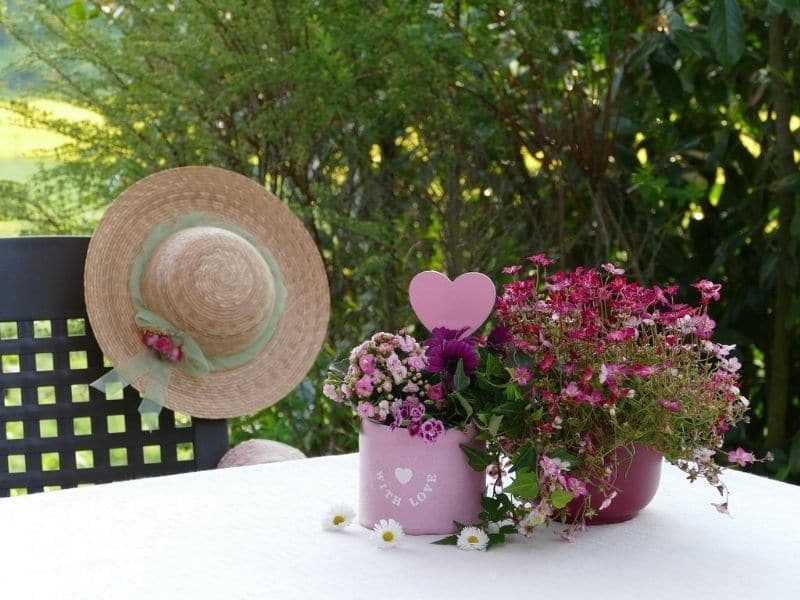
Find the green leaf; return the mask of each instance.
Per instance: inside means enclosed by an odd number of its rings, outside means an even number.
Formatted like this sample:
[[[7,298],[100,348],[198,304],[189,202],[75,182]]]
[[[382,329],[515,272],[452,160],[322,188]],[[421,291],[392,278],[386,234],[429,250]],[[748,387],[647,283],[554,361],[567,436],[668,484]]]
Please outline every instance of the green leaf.
[[[502,364],[498,358],[494,354],[489,354],[487,358],[486,369],[486,373],[490,378],[493,376],[500,376],[504,374],[505,370]]]
[[[505,492],[524,499],[535,499],[539,494],[538,475],[534,472],[527,470],[517,470],[515,481],[504,489]]]
[[[503,419],[503,415],[492,415],[489,422],[487,429],[491,434],[492,436],[496,436]]]
[[[505,394],[506,400],[511,402],[521,399],[521,392],[519,388],[516,384],[509,384],[505,389]]]
[[[669,65],[653,60],[650,61],[651,71],[651,78],[658,94],[664,104],[669,107],[675,107],[681,105],[684,99],[683,85],[675,70]]]
[[[488,534],[488,543],[486,549],[491,549],[493,546],[501,544],[505,542],[505,534],[501,532],[496,533],[492,533]]]
[[[688,51],[701,58],[708,56],[709,52],[705,38],[696,32],[688,30],[675,30],[672,35],[677,46],[684,52]]]
[[[71,20],[82,21],[87,19],[87,15],[83,1],[73,1],[66,9],[67,17]]]
[[[745,50],[744,39],[744,24],[742,14],[737,0],[716,0],[712,8],[709,24],[709,41],[719,62],[726,68],[731,68],[740,60]]]
[[[479,450],[465,444],[461,444],[460,446],[467,458],[469,465],[476,471],[484,471],[493,462],[493,458],[488,452]]]
[[[469,385],[469,379],[466,375],[464,369],[463,360],[459,359],[456,370],[455,375],[455,387],[456,391],[462,391],[466,389]]]
[[[457,391],[452,393],[457,399],[464,410],[466,414],[467,420],[471,417],[473,413],[473,408],[471,404],[467,398]]]
[[[457,545],[457,535],[453,534],[453,535],[448,536],[432,542],[432,544],[441,545]]]
[[[521,446],[517,454],[513,459],[513,467],[510,471],[523,470],[535,470],[538,462],[538,455],[531,442],[527,442]]]
[[[786,11],[790,18],[795,22],[800,23],[800,0],[769,0],[768,5],[768,12],[774,14]]]
[[[550,499],[552,504],[554,508],[559,509],[566,507],[573,498],[573,494],[558,487],[556,490],[551,493]]]

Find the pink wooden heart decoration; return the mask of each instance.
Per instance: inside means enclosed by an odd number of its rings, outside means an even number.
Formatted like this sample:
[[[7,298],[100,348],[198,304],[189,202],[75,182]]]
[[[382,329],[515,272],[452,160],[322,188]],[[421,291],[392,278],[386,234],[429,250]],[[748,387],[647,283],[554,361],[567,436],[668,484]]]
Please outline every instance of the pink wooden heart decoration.
[[[496,298],[495,285],[489,277],[479,272],[470,272],[462,274],[452,281],[444,274],[434,271],[427,271],[417,274],[411,281],[409,287],[410,302],[413,310],[424,326],[430,331],[439,326],[455,330],[467,329],[461,337],[469,335],[478,329],[489,316],[494,306]]]

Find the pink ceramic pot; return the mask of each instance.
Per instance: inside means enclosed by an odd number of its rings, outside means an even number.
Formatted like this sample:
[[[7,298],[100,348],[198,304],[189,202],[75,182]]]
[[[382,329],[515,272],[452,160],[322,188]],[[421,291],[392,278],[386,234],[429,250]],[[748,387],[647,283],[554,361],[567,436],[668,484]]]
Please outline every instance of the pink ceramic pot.
[[[643,445],[636,443],[632,454],[628,449],[620,448],[616,451],[618,466],[616,475],[612,481],[612,487],[617,490],[618,494],[607,508],[598,512],[597,516],[586,522],[590,525],[597,525],[623,522],[629,520],[650,503],[656,493],[660,480],[662,461],[662,455]],[[588,490],[592,497],[590,505],[598,511],[604,496],[592,485],[588,485]],[[572,515],[578,512],[580,505],[577,501],[567,506]]]
[[[409,436],[405,427],[392,430],[388,426],[369,420],[362,420],[359,441],[360,484],[359,519],[363,526],[371,528],[381,519],[391,518],[400,523],[407,534],[447,534],[455,531],[453,521],[465,524],[478,524],[486,478],[484,473],[474,471],[469,465],[459,444],[477,445],[474,430],[466,433],[450,428],[433,444],[426,444],[423,440]]]

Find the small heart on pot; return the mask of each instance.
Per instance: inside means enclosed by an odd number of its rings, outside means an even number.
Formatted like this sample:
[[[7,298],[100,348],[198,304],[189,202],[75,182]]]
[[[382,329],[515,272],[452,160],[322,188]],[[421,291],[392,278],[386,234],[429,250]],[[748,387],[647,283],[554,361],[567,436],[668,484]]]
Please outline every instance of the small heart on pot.
[[[413,476],[412,470],[408,468],[401,468],[399,467],[395,469],[395,476],[399,483],[403,485],[407,484]]]
[[[410,304],[415,313],[424,326],[430,331],[439,326],[458,331],[465,330],[461,337],[466,337],[478,329],[490,315],[496,300],[496,289],[491,279],[483,273],[473,272],[464,273],[452,281],[444,274],[434,271],[425,271],[416,275],[411,281],[409,287]]]

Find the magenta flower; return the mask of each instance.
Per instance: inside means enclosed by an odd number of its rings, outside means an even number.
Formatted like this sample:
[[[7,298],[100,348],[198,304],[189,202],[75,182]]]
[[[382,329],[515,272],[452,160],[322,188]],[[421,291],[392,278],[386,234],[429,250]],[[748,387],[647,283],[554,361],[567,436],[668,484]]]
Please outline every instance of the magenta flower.
[[[755,458],[754,454],[746,451],[743,448],[739,447],[736,450],[728,452],[727,458],[729,462],[737,464],[742,467],[744,467],[751,463],[755,462]]]
[[[431,444],[435,443],[440,435],[444,434],[444,426],[442,422],[437,419],[430,419],[422,423],[421,430],[422,438],[426,443]]]
[[[610,332],[606,334],[606,339],[613,341],[625,341],[634,338],[636,335],[636,329],[632,327],[626,327],[619,330]]]
[[[719,301],[720,297],[721,284],[716,284],[708,280],[703,279],[691,285],[700,291],[701,295],[701,304],[708,304],[712,299],[715,301]]]
[[[362,418],[372,418],[375,414],[375,410],[373,405],[368,402],[363,401],[358,403],[357,410],[358,415]]]
[[[532,377],[530,370],[524,367],[516,367],[513,371],[512,378],[517,384],[522,385],[526,385],[531,381]]]
[[[601,265],[604,270],[613,275],[623,275],[625,270],[617,267],[611,263],[606,263]]]
[[[522,267],[519,265],[511,265],[513,266],[504,267],[501,271],[505,274],[514,274],[520,271]]]
[[[536,265],[545,267],[555,263],[555,260],[548,258],[545,253],[541,253],[526,257],[529,261]]]
[[[437,328],[433,330],[434,337],[426,341],[428,365],[426,371],[439,374],[449,387],[452,387],[455,374],[459,360],[463,363],[464,372],[468,376],[472,374],[477,370],[480,361],[474,338],[457,339],[464,332],[441,328]]]
[[[682,405],[679,401],[671,401],[666,399],[662,399],[658,401],[662,408],[671,412],[676,412],[681,409]]]
[[[357,381],[356,386],[356,394],[361,397],[365,398],[370,396],[372,393],[374,388],[371,380],[368,375],[364,375],[362,378]]]

